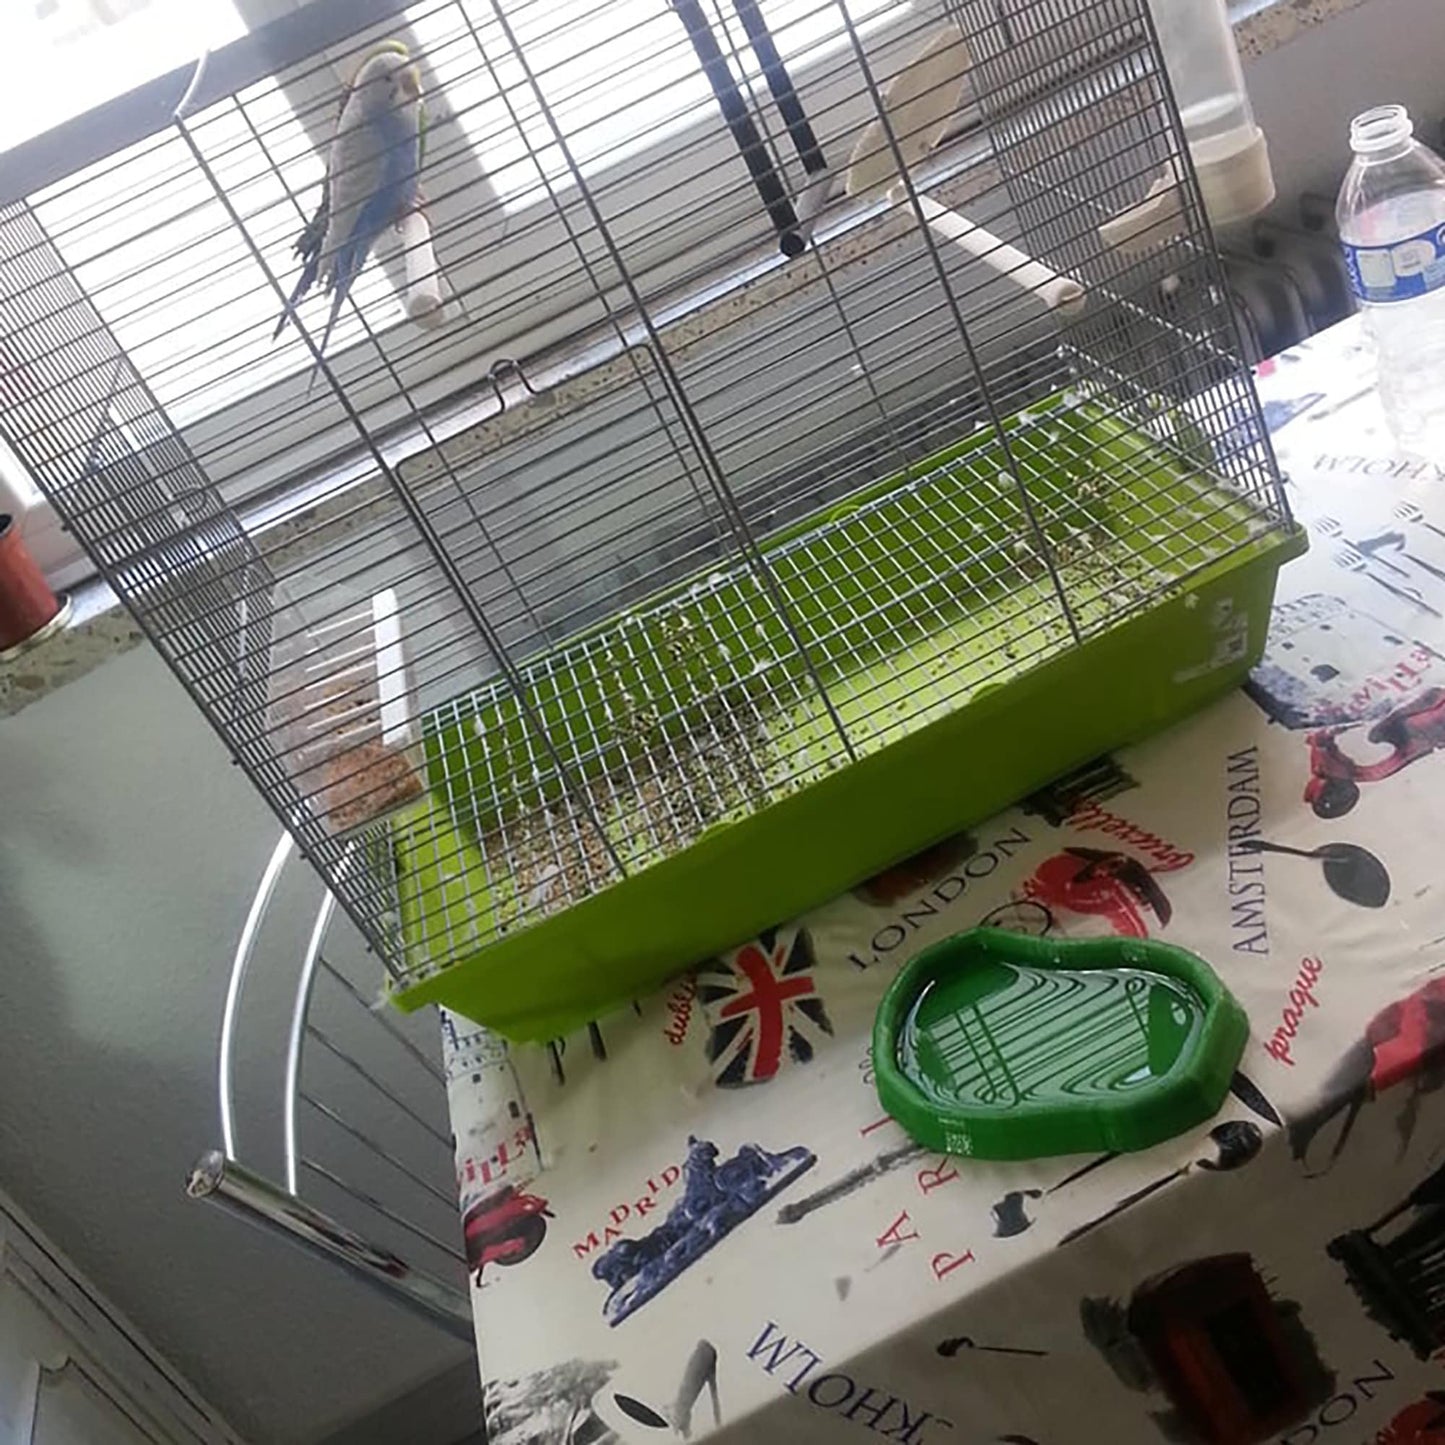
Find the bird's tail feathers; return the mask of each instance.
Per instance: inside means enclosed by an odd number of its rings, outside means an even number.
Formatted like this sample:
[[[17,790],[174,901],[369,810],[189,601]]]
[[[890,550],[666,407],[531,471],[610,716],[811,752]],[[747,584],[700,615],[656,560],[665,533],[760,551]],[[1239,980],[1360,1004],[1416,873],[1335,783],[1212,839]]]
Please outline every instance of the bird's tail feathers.
[[[309,397],[320,369],[320,360],[325,356],[330,338],[341,308],[365,259],[365,252],[358,247],[354,241],[345,246],[337,257],[333,271],[330,289],[332,301],[323,334],[318,348],[319,354],[308,382],[306,396]]]
[[[319,254],[315,254],[308,259],[291,293],[274,329],[272,337],[273,342],[279,338],[288,320],[293,317],[300,302],[304,298],[316,281],[319,268]]]
[[[306,396],[308,400],[320,371],[321,362],[325,355],[331,334],[345,296],[345,291],[339,286],[332,292],[332,302],[318,350],[318,355],[311,372],[306,389]]]
[[[279,337],[288,319],[293,316],[297,306],[317,281],[330,211],[328,191],[323,190],[322,200],[293,245],[293,255],[303,262],[302,270],[273,333],[273,342]]]

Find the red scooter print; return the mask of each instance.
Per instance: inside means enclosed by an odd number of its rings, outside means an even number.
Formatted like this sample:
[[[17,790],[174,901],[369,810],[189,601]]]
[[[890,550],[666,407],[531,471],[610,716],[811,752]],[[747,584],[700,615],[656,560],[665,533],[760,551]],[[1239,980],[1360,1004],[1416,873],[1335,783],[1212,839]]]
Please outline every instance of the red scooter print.
[[[1432,686],[1387,714],[1367,731],[1367,741],[1391,748],[1390,754],[1373,762],[1360,762],[1344,752],[1339,743],[1340,735],[1351,730],[1352,725],[1332,726],[1309,733],[1310,778],[1303,795],[1317,816],[1330,820],[1348,814],[1359,801],[1360,785],[1384,780],[1445,745],[1445,688]]]

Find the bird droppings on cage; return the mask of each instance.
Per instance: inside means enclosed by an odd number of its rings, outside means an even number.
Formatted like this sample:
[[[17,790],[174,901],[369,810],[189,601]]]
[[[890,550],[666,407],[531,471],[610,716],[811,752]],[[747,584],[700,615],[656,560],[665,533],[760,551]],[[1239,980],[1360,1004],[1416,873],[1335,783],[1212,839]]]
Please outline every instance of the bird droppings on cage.
[[[581,901],[616,876],[591,819],[600,818],[609,832],[644,839],[638,851],[662,858],[686,848],[711,827],[743,815],[764,796],[765,743],[726,717],[704,739],[688,733],[674,742],[639,728],[626,745],[630,757],[624,773],[588,784],[580,806],[565,796],[544,809],[518,815],[510,824],[500,824],[480,840],[482,854],[504,860],[513,876],[511,886],[500,889],[492,924],[498,934]]]
[[[986,0],[761,0],[744,34],[699,5],[634,14],[622,1],[428,0],[348,39],[343,0],[317,0],[331,35],[278,23],[207,65],[167,133],[125,136],[106,163],[0,202],[0,299],[17,362],[36,383],[5,415],[7,438],[392,971],[406,1006],[438,999],[521,1037],[550,1037],[615,1002],[1040,786],[1081,747],[1097,754],[1223,689],[1247,666],[1215,619],[1262,639],[1274,569],[1297,548],[1207,229],[1193,207],[1146,255],[1124,254],[1100,234],[1187,153],[1143,0],[1035,6],[1027,45],[1004,45]],[[389,38],[403,104],[433,102],[426,153],[391,176],[404,203],[425,189],[427,234],[392,236],[397,208],[344,259],[308,244],[299,261],[345,284],[295,303],[297,225],[348,201],[337,119],[357,100],[336,79],[359,76]],[[412,283],[421,275],[431,321],[437,255],[467,326],[413,327]],[[1049,690],[1071,699],[1065,729]]]

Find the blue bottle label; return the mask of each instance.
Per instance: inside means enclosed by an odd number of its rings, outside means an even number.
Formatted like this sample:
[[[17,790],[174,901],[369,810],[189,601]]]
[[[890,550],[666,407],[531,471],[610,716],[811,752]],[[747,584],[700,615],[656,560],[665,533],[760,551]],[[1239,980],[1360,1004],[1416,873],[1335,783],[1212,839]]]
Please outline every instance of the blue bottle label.
[[[1352,287],[1358,299],[1370,303],[1387,303],[1411,300],[1445,285],[1445,226],[1438,225],[1420,234],[1385,247],[1343,246]]]

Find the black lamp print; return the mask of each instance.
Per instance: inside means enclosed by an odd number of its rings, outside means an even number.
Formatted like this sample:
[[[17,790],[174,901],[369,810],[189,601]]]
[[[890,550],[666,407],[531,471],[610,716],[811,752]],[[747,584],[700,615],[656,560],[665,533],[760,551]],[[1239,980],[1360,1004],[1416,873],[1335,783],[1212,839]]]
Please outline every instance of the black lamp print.
[[[1422,1360],[1445,1345],[1445,1169],[1443,1165],[1418,1185],[1403,1201],[1367,1227],[1342,1234],[1329,1243],[1329,1254],[1343,1265],[1350,1282],[1369,1314],[1395,1338],[1408,1346]]]

